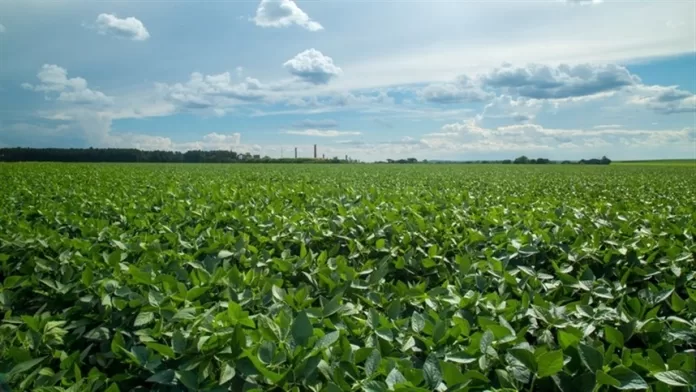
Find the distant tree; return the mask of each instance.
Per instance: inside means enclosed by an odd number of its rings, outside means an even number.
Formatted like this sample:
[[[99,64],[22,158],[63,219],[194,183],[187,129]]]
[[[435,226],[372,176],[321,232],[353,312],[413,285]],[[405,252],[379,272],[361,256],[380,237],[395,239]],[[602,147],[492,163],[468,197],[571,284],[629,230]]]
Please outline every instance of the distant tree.
[[[509,159],[505,159],[507,160],[503,160],[502,163],[503,164],[510,164],[513,162]]]
[[[601,163],[601,164],[605,165],[609,165],[611,162],[611,160],[605,156],[603,156],[600,161]]]
[[[523,155],[517,158],[512,162],[515,164],[525,164],[529,163],[529,158]]]

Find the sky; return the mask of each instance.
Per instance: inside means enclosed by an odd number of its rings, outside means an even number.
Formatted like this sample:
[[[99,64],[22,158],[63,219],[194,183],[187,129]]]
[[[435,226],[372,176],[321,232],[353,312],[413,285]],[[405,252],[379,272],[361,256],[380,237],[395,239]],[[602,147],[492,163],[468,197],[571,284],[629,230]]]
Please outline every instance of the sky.
[[[33,0],[0,0],[0,147],[114,147],[168,150],[223,149],[277,157],[310,156],[316,143],[319,154],[371,161],[405,158],[452,160],[511,159],[521,155],[561,160],[607,156],[615,160],[696,158],[696,2],[689,0],[295,0],[139,1]]]

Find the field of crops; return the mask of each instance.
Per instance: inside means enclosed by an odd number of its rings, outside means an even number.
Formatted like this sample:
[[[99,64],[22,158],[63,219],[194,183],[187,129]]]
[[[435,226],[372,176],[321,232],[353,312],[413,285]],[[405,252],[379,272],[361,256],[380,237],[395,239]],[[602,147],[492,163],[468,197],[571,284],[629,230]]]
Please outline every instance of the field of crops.
[[[0,375],[11,390],[64,391],[519,391],[691,390],[696,382],[696,172],[689,166],[461,165],[204,165],[0,164]]]

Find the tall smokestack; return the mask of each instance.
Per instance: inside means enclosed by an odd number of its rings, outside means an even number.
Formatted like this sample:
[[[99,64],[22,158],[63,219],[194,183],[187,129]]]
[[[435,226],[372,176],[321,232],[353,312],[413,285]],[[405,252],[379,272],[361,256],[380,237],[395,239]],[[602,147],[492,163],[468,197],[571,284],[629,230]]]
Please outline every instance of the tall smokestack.
[[[347,153],[345,156],[345,160],[348,161],[348,156]]]
[[[317,157],[317,146],[318,145],[314,144],[314,159],[318,158]]]
[[[297,147],[295,147],[294,150],[295,155],[295,159],[297,159]]]

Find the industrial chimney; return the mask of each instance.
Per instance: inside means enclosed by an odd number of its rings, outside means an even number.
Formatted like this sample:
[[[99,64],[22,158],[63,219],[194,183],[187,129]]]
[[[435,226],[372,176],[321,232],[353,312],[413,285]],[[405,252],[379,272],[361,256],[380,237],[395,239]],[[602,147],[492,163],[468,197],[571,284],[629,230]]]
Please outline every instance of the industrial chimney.
[[[295,155],[295,159],[297,159],[297,147],[295,147],[294,150]]]
[[[314,159],[318,158],[317,157],[317,146],[318,145],[314,144]]]

